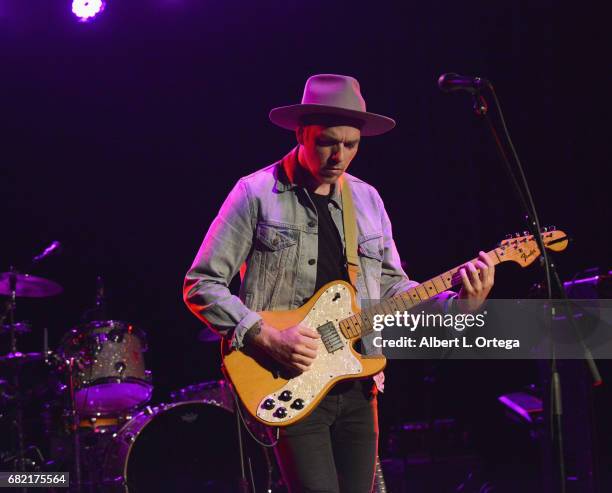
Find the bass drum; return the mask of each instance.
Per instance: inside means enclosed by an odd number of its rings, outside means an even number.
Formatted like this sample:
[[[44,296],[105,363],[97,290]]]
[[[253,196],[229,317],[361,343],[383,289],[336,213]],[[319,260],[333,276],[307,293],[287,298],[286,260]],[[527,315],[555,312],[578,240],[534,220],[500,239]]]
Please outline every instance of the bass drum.
[[[236,415],[224,407],[199,401],[188,401],[148,408],[137,415],[120,430],[107,446],[102,463],[102,478],[103,491],[129,493],[148,493],[156,491],[163,491],[232,493],[237,491],[241,474]],[[244,461],[247,481],[258,492],[272,491],[273,473],[273,452],[257,443],[243,430],[242,442],[246,452]]]

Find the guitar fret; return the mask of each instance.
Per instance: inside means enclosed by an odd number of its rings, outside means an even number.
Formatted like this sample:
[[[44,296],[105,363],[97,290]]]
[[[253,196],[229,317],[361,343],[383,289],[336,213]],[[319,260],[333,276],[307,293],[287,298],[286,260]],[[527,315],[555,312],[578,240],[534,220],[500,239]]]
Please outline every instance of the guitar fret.
[[[441,276],[436,276],[436,277],[432,279],[432,281],[438,293],[440,293],[446,290],[443,280],[439,277]]]
[[[399,294],[393,297],[395,301],[397,308],[398,306],[398,311],[403,311],[407,310],[407,307],[403,297],[402,294]]]
[[[344,337],[347,337],[347,332],[346,328],[347,324],[345,320],[341,320],[339,324],[339,328]]]
[[[403,304],[405,305],[406,309],[407,310],[408,310],[414,306],[414,302],[413,301],[408,293],[404,292],[399,295]]]
[[[415,288],[421,300],[424,301],[428,299],[429,297],[427,291],[422,284],[419,285],[415,287]]]
[[[451,288],[453,287],[453,283],[452,279],[454,274],[453,270],[449,271],[447,271],[444,275],[444,282],[446,286],[447,284],[447,288]]]
[[[348,323],[346,324],[348,325],[347,330],[345,334],[345,337],[350,338],[358,336],[360,332],[359,328],[357,324],[357,315],[354,315],[346,319]]]
[[[439,293],[433,281],[431,280],[424,282],[423,285],[427,290],[429,297],[431,297]]]
[[[392,305],[394,312],[397,312],[402,311],[401,307],[400,307],[398,298],[399,297],[395,296],[389,299],[389,303]]]
[[[394,306],[392,302],[392,298],[388,298],[390,299],[383,300],[379,305],[383,310],[381,311],[377,310],[376,313],[379,314],[383,314],[392,312],[398,310]]]
[[[339,324],[340,329],[345,338],[350,338],[351,336],[352,328],[351,330],[350,316],[349,318],[342,320]]]
[[[491,251],[494,252],[497,259],[497,264],[501,263],[502,261],[498,252],[498,250],[497,248]],[[490,251],[489,253],[491,253]]]
[[[364,309],[360,314],[360,317],[362,321],[363,322],[361,331],[362,333],[363,334],[367,332],[371,326],[371,317],[368,312],[368,309]]]
[[[408,291],[407,292],[416,305],[417,304],[418,304],[421,300],[415,288],[413,288]]]

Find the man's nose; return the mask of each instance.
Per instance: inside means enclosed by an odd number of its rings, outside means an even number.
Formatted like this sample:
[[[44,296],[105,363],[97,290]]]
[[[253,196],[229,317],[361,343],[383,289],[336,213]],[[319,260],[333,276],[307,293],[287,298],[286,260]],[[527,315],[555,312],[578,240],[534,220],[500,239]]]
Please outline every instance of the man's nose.
[[[344,145],[342,144],[338,144],[335,148],[333,153],[332,155],[332,159],[336,162],[342,162],[344,155]]]

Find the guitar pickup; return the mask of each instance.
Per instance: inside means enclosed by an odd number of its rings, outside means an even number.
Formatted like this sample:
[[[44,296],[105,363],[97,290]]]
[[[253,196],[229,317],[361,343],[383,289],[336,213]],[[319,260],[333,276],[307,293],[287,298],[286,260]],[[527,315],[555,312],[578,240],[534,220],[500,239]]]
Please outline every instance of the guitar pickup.
[[[326,348],[329,353],[332,353],[336,351],[344,348],[344,343],[341,337],[336,328],[332,322],[328,322],[323,325],[316,328],[317,329]]]

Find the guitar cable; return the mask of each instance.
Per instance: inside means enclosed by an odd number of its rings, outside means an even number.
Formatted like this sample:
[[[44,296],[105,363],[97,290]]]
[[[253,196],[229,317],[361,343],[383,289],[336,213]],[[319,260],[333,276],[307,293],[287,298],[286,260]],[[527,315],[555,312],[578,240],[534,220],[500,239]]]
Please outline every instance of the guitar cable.
[[[267,444],[258,439],[249,427],[245,418],[242,412],[241,407],[238,396],[234,389],[230,383],[231,390],[234,397],[236,410],[245,428],[253,440],[261,446],[267,448],[273,448],[278,444],[280,431],[278,426],[276,428],[276,433],[275,442]]]

